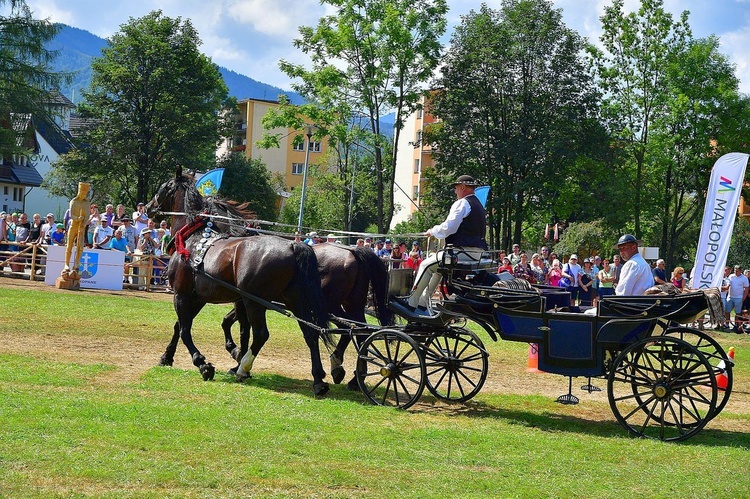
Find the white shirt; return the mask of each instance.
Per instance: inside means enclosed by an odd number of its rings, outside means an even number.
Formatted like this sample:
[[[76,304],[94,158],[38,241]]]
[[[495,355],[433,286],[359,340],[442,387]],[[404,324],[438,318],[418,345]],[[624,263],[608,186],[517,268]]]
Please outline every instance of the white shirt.
[[[438,225],[436,225],[429,230],[431,236],[440,239],[444,239],[449,236],[456,233],[463,219],[469,215],[471,211],[471,207],[466,199],[468,196],[459,199],[452,204],[448,215],[445,221]]]
[[[647,289],[654,285],[654,281],[652,271],[650,266],[637,251],[623,266],[621,271],[619,280],[615,290],[616,295],[643,295]]]
[[[729,282],[730,286],[728,292],[728,298],[742,298],[744,293],[744,288],[750,287],[750,283],[745,275],[741,273],[738,277],[735,273],[729,276]]]
[[[105,241],[109,237],[113,237],[113,231],[111,227],[105,226],[100,226],[95,229],[94,234],[94,244],[99,244]]]

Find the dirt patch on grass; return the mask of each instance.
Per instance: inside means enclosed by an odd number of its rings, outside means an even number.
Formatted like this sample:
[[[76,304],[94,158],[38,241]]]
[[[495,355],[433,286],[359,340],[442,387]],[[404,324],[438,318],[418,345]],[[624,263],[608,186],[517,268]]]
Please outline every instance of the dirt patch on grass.
[[[107,338],[20,330],[4,330],[0,344],[0,352],[33,356],[41,361],[72,362],[84,364],[99,363],[113,365],[117,368],[100,376],[94,382],[103,386],[135,382],[146,372],[158,364],[160,356],[167,344],[171,331],[165,331],[163,339],[113,336]],[[554,399],[568,391],[568,378],[545,373],[528,373],[526,367],[526,357],[506,358],[491,354],[489,372],[482,393],[532,395],[540,395]],[[309,353],[301,337],[291,346],[275,346],[273,335],[255,363],[254,373],[272,373],[295,379],[311,380]],[[614,417],[609,409],[605,379],[595,379],[591,382],[602,391],[589,393],[580,388],[589,381],[585,378],[573,378],[573,392],[582,402],[577,406],[558,405],[561,416],[570,415],[593,421],[613,421]],[[725,411],[733,416],[719,417],[710,423],[710,427],[729,431],[750,432],[750,394],[748,387],[747,369],[735,370],[734,389]],[[236,364],[223,348],[223,340],[218,323],[214,340],[201,340],[200,347],[205,356],[216,366],[217,372],[225,372]],[[42,283],[18,279],[0,278],[0,285],[5,288],[34,289],[48,293],[51,301],[57,293],[71,293],[46,286]],[[122,291],[89,290],[85,292],[144,298],[172,303],[172,295],[165,293],[149,293],[137,291]],[[750,341],[746,337],[716,333],[717,339],[724,345],[737,345],[739,362],[743,361],[742,352],[750,352]],[[194,371],[196,384],[202,381],[184,346],[180,343],[175,356],[173,368]],[[438,402],[418,404],[415,410],[461,412],[459,407]],[[348,380],[354,369],[355,349],[349,348],[344,365],[348,373],[344,383]],[[323,364],[328,371],[327,353],[323,350]],[[491,339],[483,338],[487,344]]]

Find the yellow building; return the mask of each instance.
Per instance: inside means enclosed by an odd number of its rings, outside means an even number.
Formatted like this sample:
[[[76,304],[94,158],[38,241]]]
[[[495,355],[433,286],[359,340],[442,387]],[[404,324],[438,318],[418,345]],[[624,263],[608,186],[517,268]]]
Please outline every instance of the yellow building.
[[[421,140],[425,129],[436,122],[436,118],[429,113],[429,97],[422,96],[421,100],[422,108],[407,117],[399,137],[398,150],[395,170],[394,203],[396,207],[391,223],[391,229],[400,222],[407,221],[417,210],[417,206],[421,206],[420,193],[425,187],[424,183],[423,172],[434,166],[432,146]]]
[[[284,178],[286,189],[290,190],[302,183],[307,143],[307,138],[303,131],[291,129],[276,129],[269,132],[280,134],[279,148],[262,149],[255,144],[261,140],[265,132],[261,123],[262,118],[269,110],[278,106],[278,102],[274,101],[257,99],[245,99],[238,102],[238,112],[234,116],[235,133],[233,137],[219,148],[218,154],[221,155],[229,151],[244,151],[247,158],[257,159],[263,162],[272,174],[280,174]],[[327,144],[313,140],[310,145],[309,165],[321,164],[326,153]],[[303,143],[294,146],[294,137],[303,134]]]

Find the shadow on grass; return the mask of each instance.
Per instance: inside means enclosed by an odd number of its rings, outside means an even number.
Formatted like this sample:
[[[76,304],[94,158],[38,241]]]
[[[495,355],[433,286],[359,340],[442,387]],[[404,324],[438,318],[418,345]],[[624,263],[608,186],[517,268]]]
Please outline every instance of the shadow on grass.
[[[502,407],[482,401],[472,400],[462,403],[446,403],[425,392],[417,404],[406,411],[413,413],[452,415],[473,418],[506,419],[509,423],[551,432],[577,433],[596,436],[628,438],[627,430],[618,424],[613,414],[610,421],[599,421],[571,415],[556,413],[540,407],[537,412],[526,410]],[[675,443],[679,445],[695,445],[750,448],[750,434],[730,430],[712,429],[710,421],[707,427],[686,441]],[[311,380],[296,379],[276,374],[263,373],[245,382],[255,387],[282,393],[289,393],[314,398]],[[347,389],[346,380],[340,385],[332,385],[331,390],[324,398],[349,401],[362,404],[367,402],[361,393]],[[217,376],[217,381],[230,383],[235,382],[233,377],[227,375]]]

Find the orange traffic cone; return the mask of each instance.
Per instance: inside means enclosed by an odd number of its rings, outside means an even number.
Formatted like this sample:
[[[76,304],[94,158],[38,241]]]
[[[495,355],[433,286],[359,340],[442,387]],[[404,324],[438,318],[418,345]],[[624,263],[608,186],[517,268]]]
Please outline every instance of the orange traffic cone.
[[[534,343],[529,343],[529,352],[527,364],[527,372],[538,372],[538,344]]]
[[[722,360],[717,366],[718,373],[716,377],[717,385],[720,390],[726,390],[728,383],[728,378],[726,370],[726,365],[725,360]],[[727,353],[728,357],[727,362],[728,363],[733,366],[734,365],[735,349],[734,347],[730,347]]]

